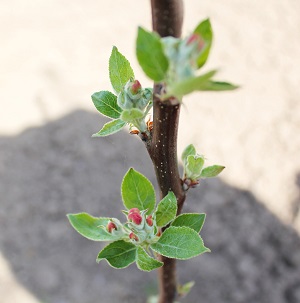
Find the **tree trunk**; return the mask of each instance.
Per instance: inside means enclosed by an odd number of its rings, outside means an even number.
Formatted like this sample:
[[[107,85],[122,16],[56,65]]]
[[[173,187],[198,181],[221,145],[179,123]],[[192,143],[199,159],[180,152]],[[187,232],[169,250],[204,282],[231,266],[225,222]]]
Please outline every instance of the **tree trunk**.
[[[156,97],[154,97],[153,112],[154,121],[153,122],[153,129],[150,140],[145,144],[153,162],[160,191],[161,198],[167,195],[169,191],[173,191],[176,196],[178,204],[178,214],[180,213],[185,199],[185,193],[183,190],[178,170],[177,147],[177,138],[180,108],[180,103],[169,100],[162,102]],[[182,0],[151,0],[152,16],[153,30],[157,32],[161,37],[169,36],[180,37],[181,33],[183,18],[183,4]],[[159,303],[173,303],[175,299],[177,286],[176,277],[176,260],[160,256],[160,259],[164,262],[164,266],[159,269]],[[154,96],[160,92],[162,88],[162,84],[155,84],[154,89]]]

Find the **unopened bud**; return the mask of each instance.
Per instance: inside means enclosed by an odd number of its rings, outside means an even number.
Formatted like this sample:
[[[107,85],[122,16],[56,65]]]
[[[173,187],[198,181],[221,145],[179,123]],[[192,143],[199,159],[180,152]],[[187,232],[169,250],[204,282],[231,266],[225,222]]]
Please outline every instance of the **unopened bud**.
[[[138,236],[137,238],[137,234],[136,236],[132,231],[129,235],[129,238],[136,241],[139,241]]]
[[[132,109],[133,107],[133,103],[132,101],[126,93],[125,91],[121,91],[118,96],[117,99],[117,103],[119,106],[120,107],[125,110]]]
[[[129,210],[128,214],[135,213],[140,213],[140,210],[137,208],[133,208]]]
[[[187,40],[187,44],[190,44],[197,41],[199,39],[199,35],[195,33],[194,33],[192,34],[191,34]]]
[[[204,45],[204,43],[203,39],[200,37],[201,36],[195,33],[191,34],[193,35],[190,35],[186,42],[187,45],[197,45],[197,49],[200,51]]]
[[[134,82],[132,82],[130,89],[131,93],[134,95],[138,94],[142,87],[141,86],[140,82],[138,80],[134,80]]]
[[[149,215],[146,219],[146,221],[149,226],[153,226],[153,222],[152,215]]]
[[[111,221],[107,224],[107,229],[110,234],[113,230],[117,230],[117,226]]]
[[[128,217],[127,215],[128,220],[129,220],[136,224],[136,225],[140,225],[142,223],[142,219],[143,219],[140,213],[141,212],[129,212]]]

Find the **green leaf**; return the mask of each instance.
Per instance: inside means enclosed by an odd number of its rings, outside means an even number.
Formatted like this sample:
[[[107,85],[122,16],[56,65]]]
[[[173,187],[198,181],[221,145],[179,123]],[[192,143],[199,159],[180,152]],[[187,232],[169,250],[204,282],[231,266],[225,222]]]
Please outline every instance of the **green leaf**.
[[[96,261],[99,263],[101,260],[106,259],[107,261],[112,267],[117,268],[123,268],[127,267],[135,261],[136,257],[136,247],[134,244],[120,240],[109,244],[102,250],[99,253]]]
[[[155,243],[150,246],[153,250],[162,255],[167,257],[185,260],[196,256],[205,252],[209,252],[210,250],[204,246],[202,239],[196,231],[190,228],[186,227],[179,227],[171,226],[165,230],[159,240]]]
[[[90,215],[86,213],[79,213],[77,214],[68,214],[67,216],[69,220],[69,221],[73,227],[78,233],[87,238],[94,241],[110,241],[115,240],[118,238],[107,232],[99,226],[106,226],[110,219],[111,218],[97,218]]]
[[[144,116],[144,112],[137,108],[131,108],[133,109],[125,110],[123,111],[121,115],[121,120],[125,121],[126,122],[130,122],[137,119],[142,119]]]
[[[198,233],[200,232],[204,223],[206,215],[203,213],[199,214],[195,213],[187,213],[177,216],[175,219],[171,224],[171,226],[185,226],[190,228],[194,230]]]
[[[201,36],[205,43],[203,48],[200,53],[197,59],[197,62],[198,68],[202,67],[206,62],[211,48],[213,37],[213,33],[210,21],[209,19],[206,19],[199,24],[193,32]]]
[[[148,215],[153,211],[155,204],[155,192],[153,186],[149,180],[143,175],[132,168],[130,168],[124,177],[122,183],[121,188],[121,192],[124,205],[127,209],[136,208],[140,210],[144,210],[148,209]]]
[[[186,160],[184,168],[185,173],[185,177],[192,180],[196,180],[200,177],[201,173],[204,163],[204,158],[200,156],[196,155],[195,156],[191,155],[189,155]]]
[[[149,256],[143,248],[139,247],[137,249],[137,253],[136,260],[137,266],[140,270],[144,271],[148,271],[148,272],[160,267],[163,265],[163,262],[161,262]]]
[[[109,60],[109,75],[111,83],[113,87],[116,92],[117,93],[122,92],[121,91],[125,85],[130,79],[130,78],[134,78],[134,73],[132,69],[128,60],[118,51],[117,47],[114,46]]]
[[[94,93],[91,97],[93,102],[97,110],[103,115],[110,118],[115,119],[119,118],[121,114],[122,110],[118,105],[117,102],[117,96],[108,91],[102,91]]]
[[[210,166],[203,169],[201,173],[200,177],[204,178],[208,178],[215,177],[221,173],[224,169],[226,167],[218,165],[212,165],[214,166]]]
[[[215,75],[217,71],[216,70],[212,70],[212,71],[206,73],[200,76],[195,77],[191,77],[187,79],[180,82],[178,82],[174,84],[163,98],[165,99],[169,97],[174,96],[180,99],[181,98],[185,95],[186,95],[198,90],[203,90],[202,88],[204,87],[205,83]]]
[[[159,203],[155,212],[156,224],[157,226],[161,227],[165,226],[175,218],[177,211],[177,201],[176,197],[174,193],[170,191]]]
[[[148,77],[157,82],[162,81],[165,77],[169,65],[168,60],[163,51],[163,47],[159,37],[156,33],[152,33],[147,31],[140,27],[139,26],[136,47],[136,52],[138,61],[143,70]]]
[[[195,281],[191,281],[189,282],[188,282],[183,285],[178,285],[177,287],[177,291],[179,296],[182,297],[186,296],[190,291],[193,286],[195,285]]]
[[[121,130],[126,124],[127,123],[123,121],[120,119],[116,119],[118,120],[113,120],[105,124],[101,130],[97,133],[92,135],[92,137],[102,137],[110,135],[115,133]]]
[[[225,82],[207,81],[198,86],[198,90],[205,91],[228,91],[237,89],[239,86],[229,83]]]
[[[183,163],[184,163],[189,155],[193,155],[192,156],[196,155],[196,150],[193,144],[191,144],[187,146],[182,153],[182,154],[181,158]]]

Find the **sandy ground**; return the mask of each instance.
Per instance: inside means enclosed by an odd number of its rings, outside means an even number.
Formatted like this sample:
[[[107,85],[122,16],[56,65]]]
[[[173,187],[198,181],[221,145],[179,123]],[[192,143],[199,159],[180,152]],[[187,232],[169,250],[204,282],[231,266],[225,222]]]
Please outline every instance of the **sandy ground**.
[[[104,264],[99,267],[94,261],[100,245],[82,239],[72,231],[65,219],[66,212],[89,211],[95,215],[110,212],[121,207],[118,189],[122,176],[130,165],[139,169],[154,182],[153,171],[142,145],[136,138],[118,135],[102,140],[92,140],[89,135],[99,130],[104,121],[97,115],[90,99],[91,93],[103,89],[110,89],[107,66],[112,45],[116,45],[131,62],[143,85],[151,85],[150,81],[143,76],[134,56],[134,41],[138,24],[150,29],[150,7],[148,1],[40,1],[2,0],[0,4],[0,204],[0,303],[24,303],[49,302],[53,303],[126,302],[145,302],[145,294],[155,292],[155,274],[140,273],[134,268],[116,272]],[[203,236],[213,253],[178,266],[182,280],[194,278],[199,285],[184,302],[197,302],[200,295],[205,302],[261,302],[300,303],[300,211],[300,135],[300,92],[298,88],[300,77],[300,2],[296,0],[236,1],[202,1],[188,0],[185,5],[184,33],[189,33],[199,20],[210,17],[214,28],[215,40],[211,56],[205,70],[220,68],[219,79],[231,81],[242,85],[238,92],[193,94],[184,100],[179,138],[179,153],[188,143],[193,143],[212,162],[226,165],[226,170],[220,179],[204,183],[199,190],[192,192],[186,210],[207,211],[208,217]],[[135,283],[142,283],[143,296],[136,294]]]

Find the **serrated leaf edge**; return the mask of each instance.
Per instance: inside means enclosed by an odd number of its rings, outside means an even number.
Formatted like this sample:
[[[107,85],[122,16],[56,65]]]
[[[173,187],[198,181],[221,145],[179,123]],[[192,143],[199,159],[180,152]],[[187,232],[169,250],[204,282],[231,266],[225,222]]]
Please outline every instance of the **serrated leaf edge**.
[[[106,260],[108,264],[112,267],[116,269],[121,269],[126,268],[132,264],[136,261],[136,256],[134,260],[124,267],[116,267],[111,264],[108,260],[109,259],[104,258],[100,258],[98,257],[102,251],[108,247],[110,245],[117,242],[122,241],[126,243],[130,243],[128,242],[123,241],[125,240],[118,240],[110,243],[101,250],[98,254],[96,261],[98,263],[100,263],[100,261],[105,260]],[[125,252],[127,252],[131,251],[136,250],[136,246],[133,247],[133,248],[127,251]],[[134,245],[133,243],[132,245]]]
[[[128,169],[128,170],[124,176],[122,180],[121,187],[121,195],[123,203],[123,205],[127,208],[125,209],[129,209],[126,205],[123,196],[123,192],[124,192],[123,188],[123,184],[124,180],[128,173],[132,171],[140,175],[148,181],[151,186],[151,190],[153,194],[154,198],[154,201],[152,209],[148,209],[148,212],[146,213],[151,213],[155,207],[155,191],[153,185],[149,179],[144,175],[132,167]],[[135,206],[141,210],[144,210],[141,206],[141,209],[137,206]]]
[[[112,83],[111,78],[111,73],[112,75],[111,68],[111,59],[114,51],[115,51],[121,55],[121,57],[123,57],[128,64],[131,72],[132,72],[132,76],[134,79],[134,72],[132,68],[128,59],[120,52],[116,46],[113,46],[111,54],[109,60],[109,76],[111,84],[116,93],[120,93],[122,91],[120,90],[116,90],[115,85]],[[120,84],[122,82],[120,76],[118,76]],[[123,68],[121,67],[120,67],[119,70]],[[124,86],[126,83],[123,85]],[[122,65],[124,65],[123,63]],[[128,75],[128,72],[127,73]]]
[[[201,252],[200,253],[195,255],[191,257],[185,258],[177,258],[179,257],[173,258],[171,257],[166,254],[163,254],[159,252],[152,247],[152,245],[150,246],[153,251],[157,252],[157,253],[169,258],[181,260],[187,260],[198,256],[206,252],[211,252],[211,250],[209,248],[205,247],[204,243],[202,239],[198,233],[194,230],[188,227],[184,226],[180,227],[175,226],[171,226],[168,228],[176,228],[180,229],[180,228],[184,229],[188,229],[194,232],[200,239],[202,243],[204,248],[205,248],[205,251]],[[155,244],[159,242],[159,240],[155,243],[153,244]]]
[[[155,211],[155,216],[158,209],[159,205],[162,201],[163,200],[167,198],[170,193],[172,193],[171,196],[173,193],[173,197],[175,197],[176,203],[176,209],[175,216],[166,223],[162,225],[158,225],[156,226],[162,227],[166,226],[168,224],[176,218],[176,214],[178,206],[177,203],[177,199],[173,191],[169,191],[167,195],[158,203],[156,208]],[[156,224],[158,224],[157,222],[156,220]],[[169,198],[168,198],[169,200],[171,199]]]
[[[193,228],[183,225],[181,226],[174,226],[173,223],[178,217],[180,217],[184,215],[204,215],[204,218],[203,223],[199,231],[197,231],[195,232],[200,233],[205,222],[206,216],[206,214],[204,213],[183,213],[179,215],[173,220],[173,222],[172,221],[171,226],[176,227],[187,227],[194,230]]]
[[[142,271],[149,272],[158,268],[164,265],[164,263],[148,255],[144,248],[140,247],[137,248],[136,259],[136,264],[139,270],[140,269]],[[147,270],[140,268],[140,266],[138,262],[138,253],[139,255],[138,251],[139,249],[143,250],[145,254],[146,253],[148,256],[148,257],[156,261],[156,262],[161,264],[162,265],[155,268],[148,270]]]
[[[93,93],[91,97],[94,105],[99,113],[104,116],[114,120],[119,118],[122,112],[122,109],[118,106],[119,107],[121,111],[118,110],[113,107],[109,104],[108,104],[103,101],[102,101],[106,106],[110,108],[114,111],[120,114],[118,118],[114,118],[103,113],[97,108],[93,100],[93,97],[95,94],[103,92],[104,93],[109,93],[115,97],[116,98],[118,97],[113,93],[109,91],[105,90],[104,90],[102,91],[101,91]]]

